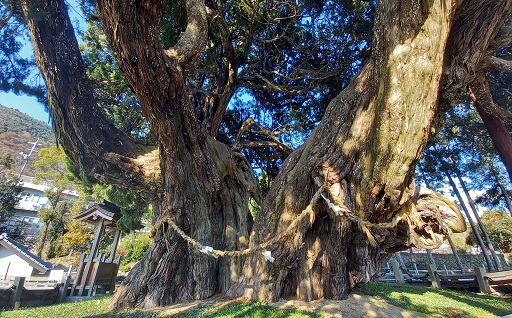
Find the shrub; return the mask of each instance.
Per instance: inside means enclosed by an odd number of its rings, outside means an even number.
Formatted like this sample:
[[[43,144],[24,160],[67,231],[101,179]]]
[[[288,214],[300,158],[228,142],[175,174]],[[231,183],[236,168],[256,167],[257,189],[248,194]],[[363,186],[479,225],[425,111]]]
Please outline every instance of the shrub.
[[[151,242],[151,240],[148,233],[138,233],[138,234],[126,236],[121,242],[118,250],[121,255],[122,253],[121,269],[127,269],[127,265],[140,261],[140,260]]]

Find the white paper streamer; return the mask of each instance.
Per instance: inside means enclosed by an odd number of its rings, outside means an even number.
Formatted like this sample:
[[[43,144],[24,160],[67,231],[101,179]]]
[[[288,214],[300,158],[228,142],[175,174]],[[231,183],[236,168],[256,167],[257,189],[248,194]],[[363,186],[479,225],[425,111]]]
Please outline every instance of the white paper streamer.
[[[213,253],[212,254],[213,248],[209,246],[205,246],[199,251],[204,254],[213,256],[214,258],[218,258],[218,255],[217,255]]]
[[[273,257],[272,258],[271,251],[266,250],[263,252],[262,253],[265,259],[266,260],[270,262],[272,262],[276,259]]]

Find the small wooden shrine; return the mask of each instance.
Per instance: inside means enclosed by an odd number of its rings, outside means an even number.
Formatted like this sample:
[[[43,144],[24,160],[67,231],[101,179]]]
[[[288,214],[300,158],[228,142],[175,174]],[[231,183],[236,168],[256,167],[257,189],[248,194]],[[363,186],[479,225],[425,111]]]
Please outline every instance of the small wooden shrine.
[[[116,225],[117,220],[122,216],[119,207],[105,200],[101,201],[89,207],[84,211],[74,216],[75,220],[97,225],[97,229],[95,235],[89,254],[83,253],[79,265],[69,296],[92,296],[96,294],[103,294],[107,292],[113,293],[115,288],[115,283],[120,261],[120,257],[114,259],[116,251],[121,235],[121,233]],[[98,252],[100,242],[102,237],[107,229],[115,231],[113,243],[108,257]]]

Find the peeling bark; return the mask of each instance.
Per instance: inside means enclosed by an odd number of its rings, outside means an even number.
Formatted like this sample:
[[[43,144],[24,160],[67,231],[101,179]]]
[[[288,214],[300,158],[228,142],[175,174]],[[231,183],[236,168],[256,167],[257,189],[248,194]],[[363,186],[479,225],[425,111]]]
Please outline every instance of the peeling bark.
[[[284,296],[296,296],[303,300],[326,298],[343,299],[356,283],[369,281],[393,251],[416,245],[421,245],[421,241],[414,241],[412,233],[425,229],[418,203],[410,201],[414,192],[413,167],[419,158],[427,139],[431,133],[431,122],[436,114],[437,100],[445,47],[453,17],[455,3],[447,2],[386,1],[377,7],[374,46],[371,60],[345,90],[331,102],[321,123],[303,146],[286,160],[255,224],[252,237],[254,243],[263,242],[284,229],[305,207],[318,186],[313,180],[318,179],[330,188],[330,200],[341,202],[352,216],[333,216],[324,202],[315,205],[315,219],[295,234],[293,239],[277,244],[272,251],[276,259],[272,264],[264,263],[257,254],[248,264],[247,280],[241,284],[245,286],[245,295],[255,300],[274,301]],[[398,219],[396,226],[388,228],[377,226]],[[369,229],[359,226],[364,222],[376,223],[375,227]],[[379,246],[371,245],[371,235]],[[322,272],[328,272],[330,277],[323,277]],[[409,83],[423,83],[413,87]],[[353,216],[361,221],[354,223]]]
[[[184,75],[192,70],[204,40],[206,8],[200,0],[188,0],[188,27],[176,47],[166,51],[161,47],[159,29],[164,1],[98,0],[98,13],[110,43],[158,142],[158,150],[142,148],[112,126],[96,107],[63,0],[22,1],[39,67],[47,84],[58,139],[72,159],[83,169],[108,182],[122,185],[141,194],[154,205],[154,224],[159,224],[153,242],[142,260],[130,273],[112,302],[115,307],[155,307],[181,301],[206,298],[218,292],[234,295],[244,294],[253,299],[272,301],[284,296],[294,296],[306,300],[323,298],[343,299],[356,283],[369,281],[393,252],[413,246],[430,248],[441,243],[444,235],[464,230],[458,209],[443,196],[414,187],[414,168],[429,137],[435,133],[442,114],[475,77],[494,48],[502,24],[510,14],[512,0],[404,0],[380,1],[377,6],[372,57],[347,88],[331,101],[321,123],[304,144],[286,159],[253,227],[248,208],[249,195],[259,200],[256,181],[245,158],[213,139],[226,104],[236,86],[236,61],[232,61],[226,89],[220,100],[191,102]],[[269,247],[275,260],[272,264],[265,261],[260,251],[246,258],[216,259],[189,246],[186,240],[161,221],[169,219],[192,240],[218,249],[239,250],[265,242],[276,236],[284,238]],[[209,114],[199,119],[197,109],[207,102]],[[199,125],[204,119],[210,125],[206,130]],[[225,34],[222,40],[228,50],[229,38]]]
[[[176,64],[182,71],[186,72],[194,69],[199,60],[201,55],[204,50],[207,38],[207,29],[206,8],[204,4],[204,0],[185,0],[186,5],[187,23],[186,29],[182,34],[174,47],[164,50],[165,56],[169,59],[169,63]]]

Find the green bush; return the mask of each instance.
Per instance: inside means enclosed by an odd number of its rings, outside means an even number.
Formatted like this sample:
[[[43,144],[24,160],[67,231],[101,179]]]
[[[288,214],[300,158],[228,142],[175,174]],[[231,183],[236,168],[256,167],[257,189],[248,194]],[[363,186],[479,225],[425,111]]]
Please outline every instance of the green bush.
[[[129,263],[130,264],[140,261],[143,255],[148,248],[151,241],[148,233],[140,233],[133,235],[129,235],[123,238],[120,244],[118,251],[122,258],[121,263],[121,270],[127,271]]]

